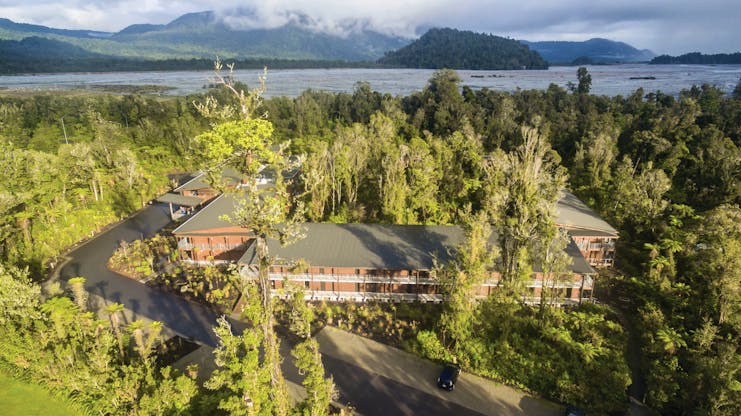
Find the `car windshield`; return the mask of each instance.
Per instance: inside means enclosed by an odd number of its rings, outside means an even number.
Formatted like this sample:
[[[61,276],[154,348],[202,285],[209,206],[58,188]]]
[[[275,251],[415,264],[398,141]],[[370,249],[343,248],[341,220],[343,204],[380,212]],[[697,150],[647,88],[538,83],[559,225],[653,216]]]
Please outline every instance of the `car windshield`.
[[[452,379],[455,375],[457,372],[457,368],[452,366],[446,366],[443,371],[441,375],[441,378],[448,380]]]

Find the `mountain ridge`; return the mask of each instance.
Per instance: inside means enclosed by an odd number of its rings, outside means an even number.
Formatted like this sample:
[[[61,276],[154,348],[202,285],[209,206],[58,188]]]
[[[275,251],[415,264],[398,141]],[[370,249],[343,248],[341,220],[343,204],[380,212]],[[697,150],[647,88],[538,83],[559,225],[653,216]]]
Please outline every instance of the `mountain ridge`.
[[[26,23],[18,23],[6,18],[0,18],[0,29],[17,32],[26,33],[51,34],[63,36],[67,36],[77,38],[104,38],[112,36],[113,32],[107,32],[91,30],[75,29],[58,29],[45,26]]]
[[[653,52],[647,49],[640,50],[626,43],[602,38],[592,38],[585,41],[541,41],[533,42],[525,40],[520,41],[541,54],[542,57],[552,64],[593,63],[613,63],[646,62],[656,56]]]
[[[344,36],[316,31],[301,25],[301,19],[294,19],[279,27],[274,28],[241,30],[230,27],[224,20],[211,11],[184,14],[165,25],[143,24],[131,25],[116,33],[79,30],[54,29],[45,26],[16,23],[6,19],[0,19],[0,40],[19,40],[34,36],[62,41],[98,54],[116,57],[146,59],[197,59],[219,57],[230,59],[268,58],[273,59],[371,61],[382,56],[384,52],[406,45],[410,40],[377,32],[361,25],[359,30],[351,31]]]
[[[226,16],[212,11],[203,11],[184,14],[166,24],[135,23],[117,32],[59,29],[24,23],[18,23],[0,17],[0,39],[18,41],[31,37],[43,38],[65,43],[71,48],[80,48],[101,57],[141,60],[212,59],[216,56],[235,60],[255,59],[320,60],[370,63],[395,53],[412,42],[419,42],[425,34],[414,40],[385,34],[374,30],[371,22],[360,19],[348,19],[338,22],[317,21],[307,15],[295,12],[286,12],[284,24],[271,28],[253,28],[260,18],[248,10],[239,15]],[[520,41],[532,51],[538,52],[546,61],[564,63],[579,59],[586,63],[647,61],[654,54],[648,50],[640,51],[625,43],[597,38],[582,42],[564,42],[558,41],[536,42]],[[513,61],[506,65],[485,65],[471,52],[463,61],[462,68],[487,68],[544,67],[538,61],[524,62]],[[553,59],[552,50],[565,47],[570,50],[567,59]],[[8,43],[7,48],[29,51],[24,45]],[[512,40],[496,37],[499,43]],[[526,56],[527,52],[519,51],[520,56]]]

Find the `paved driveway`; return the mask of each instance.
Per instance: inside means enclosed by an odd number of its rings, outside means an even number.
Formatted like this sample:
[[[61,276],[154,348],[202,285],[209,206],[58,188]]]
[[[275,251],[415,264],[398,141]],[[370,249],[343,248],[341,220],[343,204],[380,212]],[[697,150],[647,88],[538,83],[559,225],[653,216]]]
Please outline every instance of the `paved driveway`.
[[[333,376],[340,395],[338,402],[345,404],[349,403],[362,415],[392,416],[397,415],[439,415],[474,416],[483,414],[512,415],[524,414],[538,416],[557,415],[547,406],[543,407],[538,401],[520,395],[504,399],[494,398],[502,394],[483,386],[473,376],[463,375],[456,391],[450,394],[438,391],[434,383],[437,369],[434,364],[422,361],[401,351],[337,330],[328,329],[319,334],[326,371]],[[218,315],[199,304],[191,303],[177,296],[157,290],[108,270],[106,262],[122,240],[129,241],[151,236],[169,223],[168,207],[163,204],[153,204],[141,210],[131,217],[95,237],[71,252],[68,260],[59,270],[59,276],[63,281],[76,276],[85,276],[87,289],[94,298],[102,298],[105,303],[122,302],[130,312],[130,319],[157,320],[180,335],[191,338],[207,346],[214,347],[218,342],[212,330]],[[291,364],[292,358],[286,356],[284,363],[286,379],[299,384],[301,379]],[[240,322],[232,321],[232,328],[238,333],[245,326]]]
[[[443,401],[459,410],[444,413],[450,415],[457,415],[463,408],[467,414],[502,415],[556,416],[561,414],[562,408],[558,405],[548,401],[530,396],[520,391],[471,374],[462,373],[453,392],[442,391],[436,387],[436,379],[442,367],[404,351],[331,327],[325,327],[317,336],[324,359],[339,360],[360,368],[384,378],[393,379],[396,385],[403,385],[426,392],[428,402],[436,402]],[[401,396],[400,401],[405,407],[399,409],[400,414],[428,414],[424,402],[405,402]]]
[[[106,266],[107,261],[122,240],[129,241],[151,236],[170,222],[168,207],[164,204],[153,204],[139,211],[131,217],[93,238],[69,254],[69,261],[60,268],[59,277],[65,281],[72,277],[81,276],[86,277],[86,287],[92,296],[98,296],[109,302],[120,302],[133,313],[134,320],[142,317],[162,322],[172,330],[186,337],[190,337],[209,346],[216,346],[217,340],[211,328],[215,323],[217,315],[203,306],[189,302],[180,297],[153,289],[143,284],[110,271]]]

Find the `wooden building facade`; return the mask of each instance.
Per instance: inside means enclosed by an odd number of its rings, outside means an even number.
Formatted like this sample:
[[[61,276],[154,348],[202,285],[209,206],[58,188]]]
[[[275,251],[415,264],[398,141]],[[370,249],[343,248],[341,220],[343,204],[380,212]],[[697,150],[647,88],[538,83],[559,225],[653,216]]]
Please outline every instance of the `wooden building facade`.
[[[437,267],[451,260],[451,254],[464,238],[462,230],[456,226],[392,225],[377,224],[334,224],[306,223],[306,238],[284,248],[274,240],[269,242],[271,255],[276,256],[276,262],[270,272],[270,280],[276,296],[285,295],[283,282],[287,280],[304,286],[309,299],[361,301],[372,300],[439,302],[443,300],[444,287],[436,274]],[[572,194],[567,193],[558,204],[558,225],[567,230],[571,240],[565,251],[572,258],[571,272],[556,279],[544,276],[536,266],[523,301],[538,304],[543,290],[559,294],[559,303],[575,303],[592,298],[596,270],[592,267],[608,267],[613,265],[617,232]],[[178,248],[184,261],[201,264],[237,262],[246,277],[256,277],[256,265],[252,235],[249,231],[229,223],[224,216],[234,211],[236,202],[232,194],[224,194],[215,198],[172,232],[178,240]],[[484,298],[499,289],[499,275],[492,270],[484,282],[475,288],[475,295]],[[297,270],[297,264],[306,264],[303,270]],[[495,244],[496,237],[492,236],[491,245]]]

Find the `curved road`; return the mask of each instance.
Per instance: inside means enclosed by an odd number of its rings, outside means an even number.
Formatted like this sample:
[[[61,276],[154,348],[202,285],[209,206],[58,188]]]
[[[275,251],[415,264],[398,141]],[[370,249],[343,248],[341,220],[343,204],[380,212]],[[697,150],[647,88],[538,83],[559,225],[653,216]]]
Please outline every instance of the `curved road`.
[[[68,254],[69,260],[60,268],[59,277],[65,281],[72,277],[81,276],[86,277],[86,288],[93,295],[97,295],[109,302],[121,302],[138,317],[143,317],[161,322],[184,337],[189,337],[203,344],[213,347],[217,346],[217,339],[212,330],[218,315],[201,305],[189,302],[175,295],[157,290],[113,272],[106,267],[106,263],[121,241],[130,241],[151,236],[170,222],[167,205],[154,203],[88,241]],[[474,411],[366,370],[335,358],[324,356],[323,360],[328,373],[332,375],[339,391],[341,403],[350,403],[361,415],[468,415],[475,416],[480,414]],[[288,358],[283,361],[287,380],[300,384],[301,379],[290,364],[292,359]],[[232,321],[232,328],[238,330],[243,327],[241,323]],[[428,383],[422,383],[422,388],[429,388]]]
[[[175,295],[159,291],[109,270],[106,266],[108,260],[121,241],[131,241],[145,237],[150,237],[170,222],[167,206],[163,204],[153,204],[139,211],[131,217],[95,237],[68,254],[69,260],[61,269],[59,273],[60,279],[67,280],[72,277],[81,276],[86,278],[86,288],[91,294],[100,296],[107,301],[121,303],[137,316],[141,316],[164,323],[169,328],[186,337],[190,337],[209,346],[216,346],[217,339],[212,331],[217,315],[206,308],[188,301]]]

